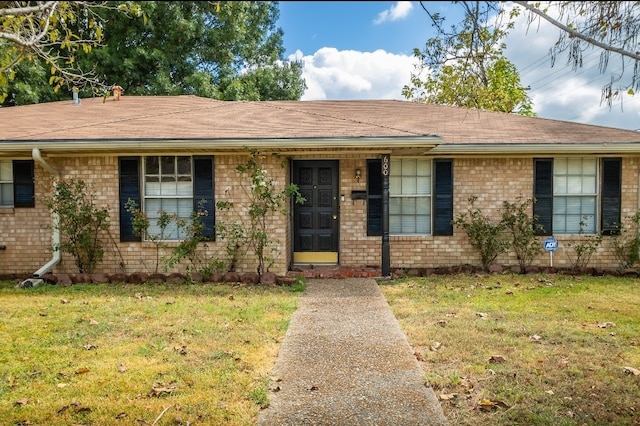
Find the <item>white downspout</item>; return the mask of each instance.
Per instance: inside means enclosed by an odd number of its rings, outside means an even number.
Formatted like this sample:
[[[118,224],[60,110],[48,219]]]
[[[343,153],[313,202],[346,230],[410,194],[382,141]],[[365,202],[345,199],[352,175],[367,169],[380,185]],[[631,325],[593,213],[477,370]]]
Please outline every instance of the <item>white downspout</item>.
[[[38,278],[47,272],[60,262],[61,258],[61,254],[60,250],[54,249],[51,260],[44,265],[33,274],[33,277]],[[60,178],[60,172],[44,160],[41,155],[39,148],[32,148],[32,158],[58,179]],[[59,215],[56,213],[53,214],[53,234],[52,236],[54,248],[60,246],[61,239],[59,227]]]

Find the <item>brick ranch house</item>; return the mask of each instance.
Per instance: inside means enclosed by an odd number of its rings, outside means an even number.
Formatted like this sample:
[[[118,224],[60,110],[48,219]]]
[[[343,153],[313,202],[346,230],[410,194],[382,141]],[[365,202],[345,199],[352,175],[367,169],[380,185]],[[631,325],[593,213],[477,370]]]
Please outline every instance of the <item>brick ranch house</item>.
[[[188,217],[197,200],[205,199],[209,210],[221,199],[246,204],[246,184],[235,168],[246,161],[249,148],[266,154],[263,165],[269,177],[282,184],[296,183],[307,200],[303,205],[291,204],[288,215],[275,214],[270,221],[270,238],[279,245],[272,272],[285,274],[298,264],[312,264],[379,267],[385,277],[394,268],[430,268],[481,263],[465,232],[451,224],[452,219],[469,208],[469,197],[478,196],[475,206],[487,214],[499,214],[504,201],[536,197],[535,212],[546,231],[560,242],[552,260],[557,268],[570,265],[566,242],[578,237],[580,220],[587,217],[585,234],[597,234],[639,210],[640,132],[506,114],[392,100],[227,102],[191,96],[125,97],[97,98],[0,108],[0,273],[40,276],[47,272],[76,273],[74,261],[66,254],[51,250],[57,237],[52,216],[41,199],[52,191],[52,178],[79,178],[95,189],[97,205],[109,208],[112,240],[95,272],[109,273],[151,270],[155,256],[154,245],[136,236],[124,204],[134,198],[150,216],[160,208]],[[605,237],[589,265],[598,268],[617,268],[610,238]],[[208,256],[220,256],[226,243],[219,238],[207,243]],[[237,271],[256,271],[255,256],[245,255],[238,264]],[[498,257],[496,264],[517,266],[515,254],[511,250]],[[214,210],[206,219],[209,232],[226,213]],[[532,264],[549,267],[550,255],[544,251]]]

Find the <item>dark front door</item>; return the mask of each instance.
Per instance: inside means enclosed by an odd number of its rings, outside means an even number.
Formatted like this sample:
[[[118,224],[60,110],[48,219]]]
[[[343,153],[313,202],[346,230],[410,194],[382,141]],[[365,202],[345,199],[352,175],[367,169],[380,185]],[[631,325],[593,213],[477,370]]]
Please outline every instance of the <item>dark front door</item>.
[[[293,161],[293,183],[297,185],[301,194],[306,200],[304,204],[294,204],[294,263],[338,263],[338,161],[304,161]]]

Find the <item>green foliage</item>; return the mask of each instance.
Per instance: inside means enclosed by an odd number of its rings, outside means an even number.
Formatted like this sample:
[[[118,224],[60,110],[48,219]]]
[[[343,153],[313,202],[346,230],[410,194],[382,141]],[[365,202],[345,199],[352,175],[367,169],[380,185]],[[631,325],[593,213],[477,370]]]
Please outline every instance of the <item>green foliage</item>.
[[[638,233],[640,222],[640,211],[634,214],[625,218],[629,225],[622,223],[619,225],[618,233],[613,237],[612,244],[614,254],[619,263],[619,267],[623,269],[632,267],[640,262],[640,234]]]
[[[255,2],[243,1],[225,2],[169,1],[139,2],[140,16],[129,16],[107,8],[100,13],[104,23],[104,42],[102,47],[93,49],[78,60],[84,65],[93,67],[110,82],[121,85],[127,95],[194,95],[225,100],[299,100],[306,87],[302,76],[302,63],[284,60],[283,31],[275,27],[279,14],[278,2]]]
[[[542,252],[542,246],[536,236],[536,231],[540,229],[540,225],[536,224],[537,217],[530,215],[529,211],[535,200],[534,198],[523,200],[520,195],[514,203],[504,201],[501,221],[508,235],[511,246],[514,250],[519,264],[521,273],[526,273],[526,269],[533,261],[538,254]]]
[[[602,241],[603,237],[601,234],[591,235],[584,235],[584,228],[586,225],[587,218],[585,216],[579,225],[579,235],[582,236],[578,239],[567,242],[567,247],[573,251],[574,255],[567,252],[568,257],[572,268],[578,270],[587,266],[592,256],[600,245]]]
[[[224,270],[232,272],[236,270],[239,263],[246,253],[246,249],[248,242],[248,237],[242,223],[236,220],[226,222],[222,220],[218,219],[216,225],[216,234],[221,240],[226,241],[225,247]],[[232,210],[234,206],[233,202],[225,201],[217,201],[216,206],[219,210],[226,211]]]
[[[468,212],[461,213],[452,221],[453,225],[460,227],[466,232],[471,241],[472,246],[479,251],[481,259],[482,266],[485,270],[494,262],[498,255],[506,251],[508,247],[508,243],[505,233],[504,235],[505,225],[500,221],[494,221],[482,213],[480,209],[473,207],[477,200],[477,196],[471,196],[468,201],[470,208]]]
[[[61,238],[59,245],[53,246],[54,250],[69,254],[73,257],[79,273],[92,273],[97,265],[103,258],[104,252],[101,232],[107,232],[109,215],[107,208],[98,208],[95,204],[95,192],[83,180],[74,178],[59,180],[53,182],[54,189],[52,195],[45,198],[44,202],[51,213],[59,219],[55,227],[60,232]]]
[[[190,262],[187,268],[188,276],[194,269],[206,276],[218,268],[214,259],[209,259],[205,254],[208,239],[204,235],[204,225],[201,218],[208,215],[208,211],[204,207],[204,202],[200,201],[196,210],[192,211],[188,221],[174,214],[170,214],[163,210],[157,212],[158,217],[154,222],[159,231],[154,234],[149,232],[151,221],[146,213],[142,211],[134,200],[128,199],[125,209],[130,212],[134,233],[144,239],[153,243],[156,250],[155,273],[157,273],[162,262],[164,272],[186,259]],[[182,230],[185,236],[170,252],[168,256],[161,256],[168,248],[167,239],[169,235],[167,231],[173,222],[178,230]]]
[[[262,162],[266,157],[260,151],[250,150],[246,163],[238,165],[236,169],[241,175],[249,180],[248,185],[240,185],[249,201],[248,206],[240,206],[248,213],[248,220],[227,224],[219,220],[217,225],[223,232],[218,234],[227,238],[227,254],[231,260],[235,259],[235,255],[239,253],[244,242],[254,251],[258,261],[257,272],[260,276],[271,268],[279,254],[278,247],[278,241],[271,238],[269,230],[274,214],[278,213],[286,215],[288,211],[290,199],[299,204],[304,202],[296,184],[289,184],[281,189],[277,187],[273,179],[267,176],[267,170],[263,167]],[[229,209],[235,207],[234,202],[218,202],[217,207],[223,209]],[[286,162],[282,161],[280,166],[285,168]],[[273,154],[276,158],[278,154]]]
[[[465,17],[462,22],[449,28],[444,26],[445,18],[436,13],[432,13],[421,3],[436,29],[437,37],[429,39],[422,50],[414,48],[414,56],[420,61],[411,76],[410,85],[405,86],[402,92],[404,97],[413,101],[511,113],[515,112],[521,115],[536,116],[526,88],[522,86],[517,69],[502,53],[504,48],[503,40],[510,28],[509,24],[502,26],[499,11],[495,5],[488,2],[460,2],[465,8]]]
[[[94,67],[79,65],[79,57],[90,52],[103,41],[104,22],[97,13],[108,10],[121,14],[137,13],[136,3],[129,2],[114,5],[106,2],[63,1],[65,2],[0,2],[0,29],[0,103],[7,101],[11,104],[26,102],[41,102],[56,99],[60,90],[66,88],[68,98],[72,89],[85,89],[89,94],[102,93],[105,89],[105,85],[94,71]]]
[[[131,214],[131,218],[134,234],[145,240],[152,242],[155,247],[155,263],[154,272],[158,274],[161,257],[161,252],[167,249],[167,245],[165,241],[167,236],[166,230],[171,221],[171,216],[165,211],[161,209],[158,213],[158,218],[156,222],[160,232],[154,234],[149,232],[151,221],[146,213],[144,213],[134,200],[129,198],[124,208]]]
[[[192,211],[188,220],[173,216],[178,228],[183,230],[185,236],[172,251],[170,256],[166,261],[165,269],[171,268],[185,259],[190,262],[187,268],[188,276],[194,270],[209,276],[211,270],[214,266],[205,254],[208,239],[204,234],[205,226],[201,218],[209,215],[205,207],[205,201],[201,200],[198,204],[198,208]]]

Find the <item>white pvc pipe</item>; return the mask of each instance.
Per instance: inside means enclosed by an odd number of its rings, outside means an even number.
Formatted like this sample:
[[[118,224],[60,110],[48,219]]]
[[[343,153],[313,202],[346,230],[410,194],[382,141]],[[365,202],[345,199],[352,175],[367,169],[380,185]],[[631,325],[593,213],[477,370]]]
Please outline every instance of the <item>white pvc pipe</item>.
[[[44,265],[32,275],[36,278],[40,277],[51,269],[61,261],[61,254],[59,249],[54,249],[51,260]],[[60,172],[44,160],[41,155],[39,148],[32,148],[32,158],[58,179],[60,178]],[[59,248],[61,240],[59,225],[59,217],[57,213],[53,213],[53,232],[52,237],[54,246]]]

